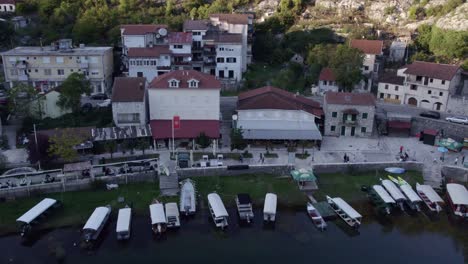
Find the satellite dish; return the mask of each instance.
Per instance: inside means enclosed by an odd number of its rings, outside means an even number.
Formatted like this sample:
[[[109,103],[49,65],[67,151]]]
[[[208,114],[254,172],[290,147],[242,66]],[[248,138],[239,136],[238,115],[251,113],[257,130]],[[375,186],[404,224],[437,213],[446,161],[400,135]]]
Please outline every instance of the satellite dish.
[[[236,121],[238,118],[238,116],[234,114],[233,116],[232,114],[232,120]]]
[[[156,34],[156,38],[160,38],[162,36],[160,34]]]
[[[166,36],[167,34],[167,29],[165,28],[160,28],[158,31],[159,35],[162,36]]]

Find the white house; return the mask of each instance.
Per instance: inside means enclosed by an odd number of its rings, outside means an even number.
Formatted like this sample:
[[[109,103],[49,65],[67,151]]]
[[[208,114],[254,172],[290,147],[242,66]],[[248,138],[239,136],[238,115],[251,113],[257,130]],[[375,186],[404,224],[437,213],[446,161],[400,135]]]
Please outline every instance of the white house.
[[[169,48],[172,53],[172,62],[173,69],[180,69],[178,70],[186,69],[191,69],[192,53],[192,33],[188,32],[170,32],[168,38]]]
[[[224,33],[222,34],[208,34],[205,36],[206,40],[205,43],[208,47],[211,43],[213,45],[216,51],[215,58],[216,62],[215,75],[220,79],[233,79],[239,81],[242,79],[242,38],[240,34],[232,34]]]
[[[174,130],[174,138],[182,140],[195,139],[202,133],[213,139],[219,138],[220,120],[220,93],[221,83],[214,76],[193,70],[175,70],[155,78],[150,84],[148,91],[150,124],[154,140],[167,140],[172,138],[172,124],[174,116],[180,117],[180,126]]]
[[[167,72],[171,70],[171,59],[172,51],[170,50],[168,45],[158,45],[153,47],[143,48],[129,48],[128,53],[128,60],[129,64],[128,68],[130,77],[144,77],[148,80],[152,80],[156,77]]]
[[[15,12],[16,8],[16,1],[14,0],[0,0],[0,13],[10,13]]]
[[[39,94],[36,98],[29,103],[30,110],[33,115],[37,118],[43,119],[46,118],[57,118],[65,114],[73,112],[69,109],[63,109],[58,106],[57,103],[59,100],[60,93],[59,89],[54,89],[47,92]]]
[[[400,104],[402,103],[405,95],[406,89],[404,83],[405,77],[396,75],[397,73],[388,72],[383,74],[383,76],[379,79],[378,88],[378,99],[391,103]]]
[[[353,39],[350,43],[350,46],[359,50],[363,52],[364,54],[363,68],[362,69],[363,74],[367,74],[375,72],[378,72],[379,66],[378,56],[383,55],[383,41],[379,40],[354,39]]]
[[[147,104],[147,93],[146,89],[147,85],[146,79],[141,77],[116,77],[114,81],[112,96],[112,110],[114,123],[117,127],[132,126],[142,126],[146,125],[148,121]]]
[[[332,91],[337,92],[339,89],[338,85],[337,85],[335,76],[331,68],[323,68],[320,73],[319,78],[318,84],[319,90],[320,93],[324,93],[328,91]]]

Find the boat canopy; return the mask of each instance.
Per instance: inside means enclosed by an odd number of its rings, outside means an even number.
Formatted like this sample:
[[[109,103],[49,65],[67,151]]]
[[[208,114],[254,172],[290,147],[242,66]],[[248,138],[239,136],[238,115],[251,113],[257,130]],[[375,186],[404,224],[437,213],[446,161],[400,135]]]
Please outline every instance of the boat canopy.
[[[389,180],[381,180],[382,184],[389,193],[393,198],[393,199],[397,201],[400,200],[406,200],[406,198],[405,197],[393,182]]]
[[[98,230],[102,223],[106,217],[110,210],[110,208],[106,207],[97,207],[92,214],[88,220],[83,228],[84,229]]]
[[[166,219],[164,209],[163,204],[159,203],[155,204],[152,204],[149,206],[150,210],[150,214],[152,226],[154,224],[162,223],[166,223]]]
[[[18,222],[22,222],[28,224],[29,224],[35,219],[55,204],[58,202],[54,199],[46,198],[37,204],[16,220]]]
[[[434,190],[430,185],[421,185],[417,183],[416,185],[416,189],[418,192],[422,192],[431,202],[444,202],[442,198]]]
[[[228,213],[219,195],[215,193],[211,193],[209,194],[208,195],[208,201],[216,218],[221,217],[228,217]]]
[[[276,212],[277,206],[277,195],[272,193],[267,193],[265,198],[264,209],[264,213],[273,214],[277,213]]]
[[[372,187],[374,190],[380,197],[385,203],[395,203],[395,201],[382,186],[378,185],[375,185]]]
[[[168,217],[171,216],[179,216],[179,210],[176,203],[172,202],[173,203],[166,203],[165,206],[166,214]]]
[[[462,205],[468,205],[468,192],[466,188],[462,185],[458,184],[450,183],[446,185],[447,189],[447,191],[450,197],[453,204]]]
[[[407,184],[403,184],[405,185],[400,185],[400,188],[403,192],[408,198],[411,202],[420,202],[422,201],[420,197],[417,194],[412,188],[411,185]]]
[[[241,194],[237,194],[237,196],[239,204],[243,205],[247,205],[252,203],[251,200],[251,199],[249,195],[245,193],[239,193]]]
[[[122,232],[127,232],[130,230],[131,212],[131,208],[121,208],[118,213],[118,217],[116,227],[116,231],[117,233]]]
[[[293,178],[295,181],[306,182],[315,182],[317,179],[312,170],[302,168],[297,170],[292,170],[290,173]]]
[[[362,216],[353,208],[346,202],[341,198],[337,197],[336,198],[332,198],[332,201],[342,210],[351,218],[361,218]]]

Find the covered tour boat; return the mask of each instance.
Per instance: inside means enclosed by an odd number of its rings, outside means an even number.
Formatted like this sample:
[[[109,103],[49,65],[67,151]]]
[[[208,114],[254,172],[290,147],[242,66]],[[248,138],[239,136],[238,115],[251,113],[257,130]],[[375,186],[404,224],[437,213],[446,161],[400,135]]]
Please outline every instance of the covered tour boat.
[[[154,200],[152,204],[149,206],[150,212],[150,216],[151,220],[152,230],[155,235],[160,235],[164,232],[166,231],[167,222],[164,210],[164,208],[163,204],[156,200]]]
[[[125,208],[121,208],[118,213],[116,228],[117,239],[120,240],[126,240],[130,238],[131,226],[132,210],[130,207],[126,206]]]
[[[111,212],[111,207],[112,206],[108,205],[104,207],[97,207],[87,221],[84,227],[83,228],[83,238],[85,242],[88,242],[96,240],[99,236],[101,232],[108,220]]]
[[[460,216],[464,218],[468,218],[468,192],[466,188],[462,185],[460,184],[450,183],[446,185],[448,199],[451,207],[455,215]]]
[[[342,199],[338,197],[334,198],[332,198],[328,196],[326,196],[327,201],[336,214],[350,226],[354,228],[359,228],[361,224],[362,216],[353,208],[346,202]]]
[[[276,217],[277,203],[277,195],[272,193],[267,193],[265,197],[264,207],[263,211],[264,221],[267,222],[275,222]]]
[[[444,202],[442,198],[435,191],[430,185],[422,185],[418,183],[416,183],[416,191],[424,203],[425,203],[429,210],[434,211],[438,213],[442,210],[442,206]]]
[[[52,210],[61,205],[57,200],[46,198],[41,201],[16,220],[17,224],[18,223],[21,236],[25,236],[32,230],[32,226],[39,223],[40,218],[42,218],[46,215]]]
[[[228,218],[229,216],[227,211],[220,197],[217,193],[211,193],[207,195],[208,201],[208,202],[210,213],[217,228],[218,227],[219,227],[223,229],[228,226]]]
[[[179,204],[181,212],[183,212],[186,216],[195,214],[196,210],[196,196],[195,185],[193,181],[189,179],[186,179],[181,182],[180,200]]]
[[[173,202],[171,203],[166,203],[165,206],[165,210],[167,223],[167,227],[170,228],[176,228],[180,227],[180,219],[179,210],[177,206],[177,203]]]
[[[380,179],[382,185],[385,189],[395,201],[398,204],[402,211],[404,211],[404,204],[403,204],[406,200],[406,198],[400,190],[392,181],[384,179]]]
[[[238,212],[240,219],[245,221],[249,224],[254,217],[254,215],[252,207],[252,201],[249,195],[245,193],[241,193],[236,196],[235,200],[237,207]]]
[[[314,224],[320,231],[324,231],[326,229],[327,225],[325,221],[317,209],[309,202],[307,204],[307,212],[309,216],[312,220]]]
[[[388,176],[389,179],[399,186],[400,189],[407,199],[406,202],[407,204],[412,210],[421,211],[420,204],[422,201],[420,197],[417,194],[412,188],[410,184],[400,177],[397,179],[391,176]]]
[[[379,207],[381,207],[385,213],[390,214],[391,212],[391,208],[396,205],[395,201],[385,189],[380,185],[373,185],[369,192],[369,195],[374,203]]]

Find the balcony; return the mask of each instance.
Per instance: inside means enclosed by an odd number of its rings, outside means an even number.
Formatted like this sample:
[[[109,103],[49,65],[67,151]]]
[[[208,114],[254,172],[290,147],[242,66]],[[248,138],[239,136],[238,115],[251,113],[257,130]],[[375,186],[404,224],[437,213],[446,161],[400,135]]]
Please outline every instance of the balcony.
[[[81,69],[85,69],[89,68],[89,63],[87,62],[80,62],[79,64]]]
[[[357,120],[351,120],[345,119],[347,120],[343,120],[342,124],[349,126],[354,126],[358,124]]]
[[[29,76],[27,75],[18,75],[18,80],[21,81],[28,81],[29,80]]]

